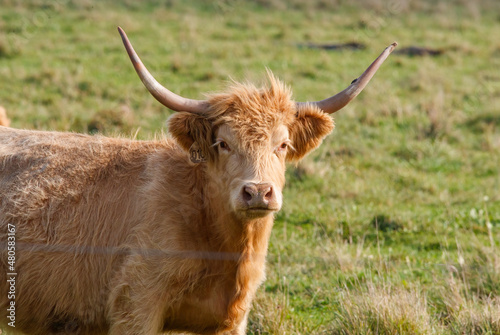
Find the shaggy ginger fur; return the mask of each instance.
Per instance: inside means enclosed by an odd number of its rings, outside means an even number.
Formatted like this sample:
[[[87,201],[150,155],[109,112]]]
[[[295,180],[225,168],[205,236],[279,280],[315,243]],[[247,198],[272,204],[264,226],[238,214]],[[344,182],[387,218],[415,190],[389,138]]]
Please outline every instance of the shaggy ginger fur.
[[[227,93],[215,95],[208,99],[212,107],[207,115],[176,113],[169,119],[169,130],[173,138],[155,141],[140,141],[65,133],[18,130],[0,127],[0,326],[7,327],[6,311],[10,302],[7,298],[7,224],[16,226],[16,330],[29,334],[157,334],[163,331],[186,331],[201,334],[244,334],[248,312],[256,290],[265,277],[265,260],[273,219],[272,210],[250,214],[241,210],[241,187],[248,182],[266,182],[273,186],[273,195],[278,210],[284,181],[285,161],[296,161],[316,147],[333,128],[332,119],[313,106],[297,110],[288,90],[271,75],[271,86],[266,89],[258,89],[250,85],[234,84]],[[208,159],[206,163],[190,163],[187,151],[195,141]],[[281,142],[289,140],[291,147],[286,148]],[[219,145],[222,138],[226,146]]]

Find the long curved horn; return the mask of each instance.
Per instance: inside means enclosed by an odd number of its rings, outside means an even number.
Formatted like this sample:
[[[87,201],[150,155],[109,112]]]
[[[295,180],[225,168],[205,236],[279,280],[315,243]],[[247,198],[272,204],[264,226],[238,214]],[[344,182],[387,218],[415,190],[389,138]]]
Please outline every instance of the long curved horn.
[[[141,80],[151,94],[161,103],[167,107],[175,111],[183,111],[195,113],[205,113],[209,107],[207,100],[195,100],[182,97],[172,92],[158,83],[146,68],[133,48],[124,31],[121,27],[117,27],[125,47],[135,69]]]
[[[320,108],[320,109],[329,114],[333,113],[341,109],[351,101],[361,92],[371,79],[381,65],[395,48],[398,42],[394,42],[383,51],[379,56],[367,69],[361,76],[353,81],[346,89],[329,98],[319,101],[309,103],[297,102],[298,107],[305,104],[314,104]]]

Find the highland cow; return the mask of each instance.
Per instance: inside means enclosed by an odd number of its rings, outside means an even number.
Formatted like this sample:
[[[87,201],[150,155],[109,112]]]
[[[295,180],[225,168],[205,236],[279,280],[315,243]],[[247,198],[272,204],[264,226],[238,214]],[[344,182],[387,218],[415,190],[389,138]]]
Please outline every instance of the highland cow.
[[[207,100],[192,100],[178,96],[157,83],[138,58],[123,31],[119,29],[134,66],[149,91],[165,106],[177,112],[168,119],[169,137],[157,140],[142,141],[67,133],[22,130],[0,127],[0,325],[7,327],[10,305],[15,302],[15,330],[28,334],[157,334],[163,331],[180,331],[201,334],[244,334],[251,302],[265,275],[265,261],[274,213],[281,209],[286,162],[299,160],[321,143],[323,138],[333,130],[333,122],[329,114],[343,107],[360,92],[395,46],[388,47],[367,70],[345,90],[330,98],[312,103],[294,103],[287,87],[269,73],[269,87],[260,89],[248,84],[234,84],[224,93],[211,95]],[[4,276],[13,276],[15,299],[8,298],[11,285]],[[15,241],[15,263],[11,263],[9,247]]]

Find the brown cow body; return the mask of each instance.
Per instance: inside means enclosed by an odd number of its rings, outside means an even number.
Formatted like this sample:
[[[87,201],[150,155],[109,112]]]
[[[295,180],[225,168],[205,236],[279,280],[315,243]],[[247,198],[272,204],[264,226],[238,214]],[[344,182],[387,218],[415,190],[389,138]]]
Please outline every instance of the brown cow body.
[[[123,30],[119,29],[133,65],[149,91],[166,106],[177,111],[168,121],[170,136],[152,142],[65,133],[18,130],[0,126],[0,327],[8,327],[8,308],[15,302],[15,330],[27,334],[74,334],[151,335],[166,331],[186,331],[201,334],[244,334],[251,302],[265,275],[265,259],[275,212],[281,209],[286,162],[298,160],[318,146],[334,126],[329,114],[341,109],[360,92],[395,46],[388,47],[363,74],[346,89],[334,96],[314,103],[295,103],[289,90],[270,73],[270,87],[263,89],[236,83],[225,93],[213,95],[207,100],[191,100],[179,96],[158,84],[147,71],[131,46]],[[15,263],[10,262],[9,249],[15,239]],[[15,279],[15,297],[11,296],[12,286],[8,280]]]
[[[29,131],[0,127],[0,240],[5,246],[7,223],[16,226],[16,272],[16,328],[30,334],[47,334],[77,329],[80,334],[112,333],[117,334],[157,334],[161,329],[213,333],[227,330],[239,334],[244,333],[247,313],[255,291],[264,278],[265,257],[273,219],[272,213],[237,214],[231,205],[229,187],[237,178],[231,175],[237,167],[211,144],[196,139],[209,158],[208,163],[192,164],[187,152],[178,145],[184,142],[182,124],[192,121],[192,113],[177,113],[170,120],[170,129],[175,139],[144,142],[67,133]],[[317,145],[333,127],[330,117],[313,107],[301,110],[299,117],[286,91],[274,81],[267,93],[240,85],[231,93],[213,97],[214,115],[208,126],[216,136],[234,137],[230,142],[247,154],[247,171],[236,171],[238,176],[250,175],[243,179],[271,180],[279,195],[284,183],[284,164],[287,153],[277,154],[272,143],[274,136],[296,137],[297,146],[305,135],[309,144],[288,153],[290,159],[298,158]],[[0,321],[6,320],[7,294],[0,295]],[[0,255],[1,275],[8,273],[5,248]],[[6,280],[1,279],[0,292],[7,292]],[[238,108],[251,105],[261,111]],[[305,127],[292,127],[299,119]],[[282,128],[290,129],[290,134],[281,134]],[[278,145],[284,140],[278,137]]]

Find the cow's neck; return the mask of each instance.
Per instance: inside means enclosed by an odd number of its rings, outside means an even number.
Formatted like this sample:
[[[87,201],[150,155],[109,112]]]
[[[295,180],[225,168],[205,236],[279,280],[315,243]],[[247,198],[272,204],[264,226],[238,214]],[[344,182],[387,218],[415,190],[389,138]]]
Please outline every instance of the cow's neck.
[[[220,251],[229,258],[229,262],[224,262],[227,266],[226,270],[234,271],[234,280],[231,285],[233,290],[228,302],[226,326],[231,327],[241,323],[258,287],[261,283],[265,276],[265,262],[273,221],[272,215],[262,218],[243,221],[230,212],[229,206],[210,206],[210,204],[226,204],[216,192],[209,192],[206,196],[207,203],[206,214],[212,218],[212,238],[217,241],[214,247],[218,246]]]
[[[182,218],[185,223],[184,227],[189,229],[186,233],[193,238],[189,248],[206,253],[209,257],[203,259],[203,267],[210,270],[210,275],[203,277],[210,282],[205,283],[203,287],[209,286],[214,295],[219,297],[224,316],[224,326],[230,327],[241,323],[249,307],[256,290],[264,278],[265,270],[265,260],[273,222],[273,216],[245,221],[232,213],[227,196],[223,194],[229,190],[210,180],[205,167],[197,165],[188,172],[183,180],[189,181],[181,188],[178,176],[175,182],[179,182],[179,193],[185,193],[181,198],[192,200],[185,205],[187,213],[183,213]]]

